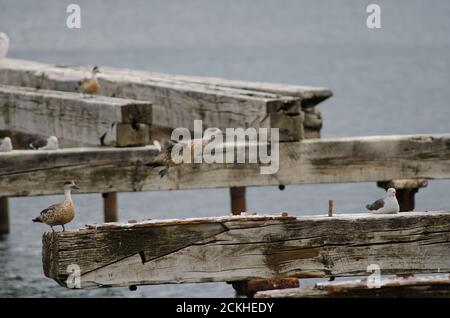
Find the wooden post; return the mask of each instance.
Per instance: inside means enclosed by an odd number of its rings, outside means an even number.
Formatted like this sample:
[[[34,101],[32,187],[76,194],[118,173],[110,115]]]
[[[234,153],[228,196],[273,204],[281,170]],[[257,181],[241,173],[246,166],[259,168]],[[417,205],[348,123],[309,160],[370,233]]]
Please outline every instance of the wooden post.
[[[0,196],[0,235],[4,234],[8,234],[10,232],[9,215],[9,210],[8,197],[4,197]]]
[[[112,192],[110,193],[104,193],[102,194],[104,206],[104,221],[107,222],[116,222],[118,221],[117,202],[117,194],[116,192]]]
[[[231,189],[230,187],[231,205],[231,213],[234,215],[240,215],[241,213],[246,211],[246,187],[232,187]]]
[[[396,189],[396,196],[400,206],[400,212],[407,212],[415,210],[415,194],[418,192],[419,188],[427,187],[428,183],[427,179],[398,179],[400,180],[382,181],[377,183],[378,186],[387,190],[387,189],[392,187]]]

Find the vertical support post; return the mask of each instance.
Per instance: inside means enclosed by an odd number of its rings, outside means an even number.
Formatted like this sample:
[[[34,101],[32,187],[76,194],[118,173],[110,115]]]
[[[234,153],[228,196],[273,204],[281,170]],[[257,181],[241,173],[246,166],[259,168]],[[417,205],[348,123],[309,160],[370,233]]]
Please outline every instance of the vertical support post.
[[[418,188],[414,188],[412,189],[400,189],[396,190],[396,196],[399,203],[400,208],[400,212],[414,211],[415,207],[415,195],[418,191]]]
[[[117,194],[116,192],[113,192],[109,193],[102,193],[104,208],[104,221],[107,222],[116,222],[118,221],[117,202]]]
[[[246,187],[232,187],[231,189],[230,187],[231,205],[231,213],[234,215],[240,215],[241,213],[246,211]]]
[[[386,190],[389,188],[396,188],[396,195],[400,208],[400,212],[404,212],[413,211],[415,207],[415,194],[418,192],[419,188],[427,187],[428,183],[427,179],[401,179],[397,180],[385,181],[376,182],[378,186]]]
[[[0,235],[4,234],[8,234],[10,231],[9,212],[9,208],[8,197],[0,196]]]

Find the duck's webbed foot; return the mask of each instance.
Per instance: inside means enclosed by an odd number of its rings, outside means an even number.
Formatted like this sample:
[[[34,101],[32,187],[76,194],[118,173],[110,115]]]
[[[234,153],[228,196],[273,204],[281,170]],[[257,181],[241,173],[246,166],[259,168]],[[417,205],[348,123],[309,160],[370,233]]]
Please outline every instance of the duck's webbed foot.
[[[65,231],[65,226],[63,225],[61,225],[63,230],[64,233]]]

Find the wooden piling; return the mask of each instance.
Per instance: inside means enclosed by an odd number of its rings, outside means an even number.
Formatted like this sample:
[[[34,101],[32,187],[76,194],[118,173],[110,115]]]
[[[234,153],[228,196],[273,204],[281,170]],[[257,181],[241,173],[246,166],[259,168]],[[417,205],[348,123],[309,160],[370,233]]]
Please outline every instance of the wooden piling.
[[[107,222],[116,222],[118,221],[117,200],[117,194],[116,192],[113,192],[109,193],[102,193],[104,208],[104,221]]]
[[[329,200],[328,203],[328,216],[331,217],[333,216],[333,200]]]
[[[234,215],[240,215],[241,213],[246,211],[246,187],[232,187],[231,189],[230,187],[231,205],[231,213]]]
[[[8,234],[10,231],[9,214],[9,210],[8,197],[0,196],[0,235],[4,234]]]

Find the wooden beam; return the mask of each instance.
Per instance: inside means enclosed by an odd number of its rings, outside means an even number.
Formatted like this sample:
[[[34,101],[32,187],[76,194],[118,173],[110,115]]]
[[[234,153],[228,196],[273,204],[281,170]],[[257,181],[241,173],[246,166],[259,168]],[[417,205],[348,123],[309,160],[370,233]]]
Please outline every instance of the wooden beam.
[[[61,193],[61,185],[67,180],[76,180],[83,192],[120,192],[232,187],[349,182],[360,182],[412,178],[450,179],[450,134],[440,135],[384,136],[304,140],[300,142],[279,143],[279,171],[275,174],[261,174],[261,164],[184,164],[168,168],[171,173],[160,179],[157,157],[159,153],[153,146],[129,148],[79,148],[61,149],[57,151],[26,151],[22,150],[5,153],[0,153],[0,194],[7,196],[41,195]],[[46,181],[42,187],[42,180]]]
[[[271,117],[267,115],[272,113],[287,114],[301,114],[301,97],[296,97],[279,95],[268,92],[251,90],[207,84],[163,79],[141,71],[118,70],[100,67],[99,81],[101,86],[99,95],[152,101],[153,107],[153,116],[152,129],[161,129],[183,127],[193,131],[194,120],[201,119],[205,128],[212,127],[223,129],[230,127],[278,127],[271,123]],[[9,59],[3,59],[0,63],[0,84],[23,86],[35,88],[74,92],[80,80],[90,76],[90,69],[85,67],[51,65],[28,61]]]
[[[137,76],[142,76],[151,77],[151,79],[177,82],[182,83],[194,83],[204,85],[237,89],[270,93],[285,96],[292,96],[301,98],[303,108],[309,108],[314,106],[333,95],[332,91],[329,88],[309,86],[286,84],[272,83],[256,82],[252,81],[232,80],[214,77],[169,74],[125,69],[109,68],[104,69],[109,73]]]
[[[0,197],[0,235],[9,234],[10,230],[9,208],[8,197],[2,196],[1,196]]]
[[[103,144],[112,145],[135,145],[141,143],[143,139],[136,139],[134,135],[126,132],[124,126],[128,126],[129,130],[133,130],[132,125],[139,123],[147,127],[146,133],[148,142],[148,128],[152,122],[152,103],[126,99],[112,98],[100,96],[86,96],[77,93],[43,90],[28,88],[0,85],[0,130],[5,130],[21,132],[27,134],[48,135],[56,135],[63,145],[99,145]]]
[[[172,220],[153,220],[129,224],[112,223],[89,225],[85,228],[69,231],[43,234],[43,254],[44,274],[64,286],[68,276],[67,267],[74,264],[80,268],[81,288],[109,287],[150,284],[185,283],[236,281],[251,279],[267,279],[281,277],[317,277],[367,275],[367,265],[375,264],[379,266],[382,274],[407,274],[440,272],[450,272],[450,255],[448,251],[450,239],[450,212],[413,212],[394,215],[352,214],[314,216],[287,217],[271,215],[233,216]]]
[[[294,288],[279,290],[270,290],[257,292],[255,298],[317,298],[340,297],[397,297],[395,298],[404,297],[450,297],[450,276],[447,274],[437,274],[432,276],[400,278],[381,278],[378,286],[371,286],[365,279],[346,281],[319,283],[312,287],[306,288]]]

